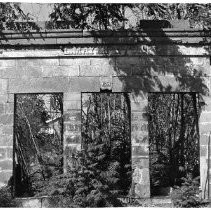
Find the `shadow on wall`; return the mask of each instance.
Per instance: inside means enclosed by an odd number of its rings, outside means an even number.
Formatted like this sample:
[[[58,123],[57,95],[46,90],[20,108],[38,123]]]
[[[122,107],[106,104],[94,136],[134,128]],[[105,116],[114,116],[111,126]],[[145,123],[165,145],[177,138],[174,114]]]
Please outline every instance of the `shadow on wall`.
[[[204,95],[208,95],[208,88],[206,84],[206,76],[204,67],[198,68],[192,64],[191,58],[195,55],[188,56],[183,54],[179,48],[183,45],[188,49],[192,47],[187,44],[178,44],[171,40],[165,33],[162,28],[162,24],[157,24],[156,30],[154,31],[155,25],[152,25],[153,31],[146,28],[141,28],[144,36],[130,36],[123,38],[119,38],[118,43],[129,43],[135,47],[138,52],[137,56],[130,56],[130,50],[125,57],[119,57],[111,58],[110,64],[115,66],[115,70],[119,80],[123,83],[123,90],[131,92],[136,96],[140,95],[144,96],[145,93],[157,91],[164,92],[168,92],[175,91],[179,92],[183,91],[198,92]],[[109,44],[108,40],[112,38],[103,38],[103,32],[92,32],[97,44],[99,40],[105,44]],[[126,33],[130,34],[130,31],[124,31],[120,33],[122,34]],[[159,36],[154,35],[159,33]],[[117,40],[117,37],[113,38]],[[130,48],[127,45],[126,48]]]

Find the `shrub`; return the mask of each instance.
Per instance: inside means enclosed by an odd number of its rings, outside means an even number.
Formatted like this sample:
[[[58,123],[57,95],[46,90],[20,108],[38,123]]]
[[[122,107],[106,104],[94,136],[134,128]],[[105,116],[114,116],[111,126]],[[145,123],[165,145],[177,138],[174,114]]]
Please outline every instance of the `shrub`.
[[[181,187],[175,187],[175,188],[172,193],[172,200],[175,207],[198,207],[203,204],[203,202],[199,197],[199,177],[192,179],[190,175],[189,177],[181,179],[185,182],[183,182]]]
[[[0,207],[17,207],[17,202],[12,198],[11,191],[9,187],[4,187],[0,188]]]
[[[118,198],[118,190],[116,191],[112,188],[112,184],[115,184],[118,180],[118,178],[115,178],[116,172],[116,167],[119,165],[115,162],[109,164],[109,171],[104,171],[101,167],[100,162],[102,164],[101,160],[105,160],[105,156],[103,154],[99,155],[97,161],[90,160],[91,156],[86,155],[86,159],[84,159],[84,153],[78,153],[77,157],[80,164],[79,168],[73,169],[66,174],[51,177],[48,181],[42,184],[41,183],[38,185],[43,187],[37,187],[36,196],[48,195],[52,197],[52,202],[54,196],[61,196],[56,205],[52,203],[52,206],[57,207],[117,207],[122,206],[121,202]]]

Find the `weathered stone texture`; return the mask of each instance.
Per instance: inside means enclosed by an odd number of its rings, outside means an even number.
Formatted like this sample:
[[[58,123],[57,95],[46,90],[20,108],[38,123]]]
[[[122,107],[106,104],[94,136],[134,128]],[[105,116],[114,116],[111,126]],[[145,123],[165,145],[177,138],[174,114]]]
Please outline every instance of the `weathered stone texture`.
[[[100,84],[99,77],[83,77],[75,78],[71,77],[69,80],[70,88],[69,86],[69,91],[76,92],[99,92],[100,90]]]
[[[13,144],[13,135],[7,135],[3,134],[2,130],[0,133],[0,146],[12,146]]]
[[[3,94],[7,93],[8,89],[8,80],[6,79],[1,79],[0,77],[0,93]]]
[[[6,125],[12,125],[13,121],[13,114],[4,114],[0,115],[0,126],[1,124]]]
[[[65,38],[53,38],[44,40],[38,39],[30,40],[22,39],[18,39],[19,43],[27,46],[31,43],[40,45],[45,44],[45,50],[36,49],[32,50],[19,51],[13,50],[4,52],[3,56],[8,55],[8,59],[1,58],[0,63],[0,169],[0,183],[6,183],[11,174],[11,168],[12,148],[6,146],[12,146],[14,103],[14,93],[33,93],[64,92],[64,166],[65,170],[74,165],[71,157],[76,151],[81,149],[81,92],[99,92],[101,87],[100,77],[112,76],[112,92],[129,92],[131,115],[131,131],[132,163],[134,171],[133,178],[135,185],[134,189],[137,197],[150,197],[149,167],[148,122],[146,111],[148,102],[147,95],[148,92],[194,91],[202,94],[205,102],[201,116],[199,125],[200,133],[201,179],[201,185],[204,190],[204,169],[206,165],[208,142],[208,136],[211,126],[211,97],[207,95],[211,87],[210,81],[211,71],[209,53],[205,46],[191,45],[190,44],[197,41],[202,40],[202,37],[169,37],[163,36],[163,32],[156,32],[160,37],[154,37],[148,32],[137,32],[136,36],[131,32],[124,33],[132,33],[131,37],[119,37],[121,32],[109,32],[112,36],[116,33],[120,34],[118,36],[102,38],[90,37],[90,32],[80,31],[79,34],[80,38],[72,35],[75,33],[67,33]],[[57,50],[47,49],[47,44],[61,44],[81,44],[81,46],[69,46],[62,51],[59,47]],[[10,44],[16,44],[17,40],[10,40]],[[40,206],[40,203],[36,201],[35,205]],[[96,44],[104,42],[104,46]],[[189,43],[189,45],[182,45],[182,43]],[[145,38],[140,35],[145,33]],[[39,58],[43,55],[48,57]],[[90,43],[95,46],[86,45]],[[121,42],[121,46],[116,44]],[[72,37],[67,37],[71,34]],[[106,45],[108,43],[113,45]]]
[[[65,92],[63,96],[63,100],[66,101],[80,101],[81,99],[81,93],[79,92]]]
[[[12,170],[3,170],[1,171],[0,172],[0,186],[7,185],[8,181],[12,175]]]
[[[5,105],[2,103],[0,103],[0,114],[4,113],[5,111]]]
[[[76,100],[78,101],[70,100],[72,101],[64,101],[63,108],[65,111],[74,110],[80,110],[81,106],[81,101]]]
[[[79,66],[46,66],[48,67],[43,66],[41,67],[42,69],[42,77],[57,77],[61,76],[66,77],[75,77],[79,76]]]
[[[9,60],[11,59],[2,59],[4,60],[0,60],[0,69],[4,67],[12,67],[16,66],[16,62],[15,59]]]
[[[9,80],[9,92],[12,93],[35,93],[56,92],[66,92],[69,88],[69,82],[68,78],[64,77],[59,77],[51,78],[53,77],[50,77],[46,78],[41,78],[21,79],[22,80],[13,79]]]
[[[211,122],[203,122],[205,123],[201,122],[203,123],[199,123],[199,129],[201,134],[206,134],[210,133],[211,123]]]

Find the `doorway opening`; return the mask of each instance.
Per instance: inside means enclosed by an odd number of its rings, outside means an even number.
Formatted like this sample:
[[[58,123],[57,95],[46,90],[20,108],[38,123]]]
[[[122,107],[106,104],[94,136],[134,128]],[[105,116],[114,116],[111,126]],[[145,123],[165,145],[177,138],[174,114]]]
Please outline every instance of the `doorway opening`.
[[[149,93],[148,98],[148,110],[149,118],[148,122],[149,136],[149,144],[150,174],[151,196],[166,196],[170,194],[171,189],[175,186],[181,186],[184,181],[184,178],[189,178],[193,179],[200,176],[199,157],[199,125],[198,123],[200,114],[199,95],[198,93],[193,93],[183,92],[181,93]]]
[[[96,166],[96,169],[102,171],[102,175],[107,174],[104,180],[109,179],[108,181],[110,190],[118,191],[118,195],[127,195],[130,189],[132,181],[131,157],[130,114],[130,102],[128,93],[100,92],[89,93],[82,93],[82,148],[85,154],[85,157],[89,158],[94,156],[98,159],[89,160]],[[112,185],[112,180],[114,181]]]
[[[42,187],[45,186],[48,181],[52,176],[60,174],[63,172],[63,140],[63,122],[62,118],[63,112],[63,93],[35,93],[33,94],[15,94],[15,104],[14,127],[13,171],[13,175],[10,181],[11,181],[13,188],[13,193],[15,197],[30,197],[42,191]]]

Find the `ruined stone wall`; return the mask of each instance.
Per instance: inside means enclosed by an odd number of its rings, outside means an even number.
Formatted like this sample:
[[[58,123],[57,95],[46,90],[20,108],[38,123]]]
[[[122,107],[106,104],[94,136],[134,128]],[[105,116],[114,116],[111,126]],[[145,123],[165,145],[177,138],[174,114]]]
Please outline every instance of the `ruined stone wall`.
[[[105,38],[97,39],[93,36],[82,39],[78,39],[74,38],[74,44],[81,44],[72,46],[70,38],[60,39],[54,45],[54,49],[50,49],[45,43],[51,44],[53,42],[50,38],[42,42],[42,49],[34,47],[31,49],[4,49],[0,55],[0,175],[0,185],[6,183],[12,174],[13,125],[14,105],[14,94],[21,93],[39,93],[62,92],[64,96],[64,169],[71,163],[69,158],[76,149],[80,149],[81,143],[81,92],[99,92],[104,78],[112,82],[112,92],[129,92],[131,104],[131,135],[133,174],[133,190],[138,197],[150,197],[149,164],[149,150],[147,120],[144,116],[147,104],[147,92],[153,92],[192,91],[201,93],[205,103],[200,119],[200,150],[201,184],[203,196],[207,196],[207,190],[209,186],[207,181],[208,159],[208,136],[211,129],[211,98],[209,95],[211,70],[210,63],[209,50],[203,43],[199,45],[198,42],[204,40],[201,34],[198,35],[197,39],[184,34],[179,38],[168,36],[163,32],[156,37],[151,37],[150,33],[143,38],[140,31],[137,37],[135,35],[122,38],[115,37],[109,40],[109,36]],[[65,44],[61,49],[59,44]],[[30,43],[26,39],[24,43]],[[141,40],[140,44],[137,40]]]

